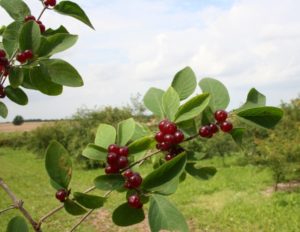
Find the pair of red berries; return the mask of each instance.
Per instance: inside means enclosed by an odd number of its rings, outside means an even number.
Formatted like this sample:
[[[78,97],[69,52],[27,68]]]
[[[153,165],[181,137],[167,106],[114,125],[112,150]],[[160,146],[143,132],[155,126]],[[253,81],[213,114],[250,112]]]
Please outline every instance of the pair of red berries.
[[[70,194],[70,189],[69,191],[65,189],[59,189],[56,193],[55,197],[61,202],[65,202],[67,198],[68,198]]]
[[[228,116],[228,113],[224,110],[219,110],[215,112],[214,117],[216,121],[216,123],[212,123],[208,125],[202,126],[199,130],[199,134],[201,137],[210,138],[216,133],[220,130],[218,129],[220,128],[223,132],[228,133],[233,129],[233,126],[231,122],[227,121],[226,120]],[[218,127],[219,125],[219,128]]]
[[[22,64],[33,58],[33,52],[30,50],[26,50],[23,52],[18,53],[16,57],[17,61],[18,61]]]
[[[9,74],[9,69],[10,67],[8,59],[6,57],[6,52],[2,49],[0,49],[0,74],[3,74],[3,76],[8,76]]]
[[[142,178],[139,173],[133,172],[130,168],[123,173],[124,179],[125,177],[125,182],[124,187],[128,189],[135,189],[139,187],[142,183]]]
[[[105,169],[105,173],[108,174],[112,174],[117,173],[122,169],[126,168],[128,165],[129,164],[128,157],[129,152],[128,147],[124,146],[125,147],[120,147],[115,144],[111,144],[108,148],[107,163],[107,165]]]
[[[134,195],[129,196],[127,201],[130,207],[134,208],[139,209],[143,207],[143,203],[142,203],[139,195],[138,194],[134,194]]]
[[[35,20],[37,19],[33,16],[31,15],[29,15],[25,17],[25,22],[31,21],[35,21],[39,26],[41,33],[44,33],[46,29],[45,25],[39,20]]]
[[[56,0],[44,0],[44,5],[48,7],[50,6],[53,7],[56,5]]]

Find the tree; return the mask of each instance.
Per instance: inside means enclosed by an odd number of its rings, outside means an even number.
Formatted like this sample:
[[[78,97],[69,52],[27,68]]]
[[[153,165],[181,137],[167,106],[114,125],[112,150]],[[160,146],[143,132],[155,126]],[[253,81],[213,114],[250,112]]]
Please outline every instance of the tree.
[[[12,123],[16,126],[22,125],[24,122],[24,120],[22,116],[18,115],[13,119],[13,122]]]

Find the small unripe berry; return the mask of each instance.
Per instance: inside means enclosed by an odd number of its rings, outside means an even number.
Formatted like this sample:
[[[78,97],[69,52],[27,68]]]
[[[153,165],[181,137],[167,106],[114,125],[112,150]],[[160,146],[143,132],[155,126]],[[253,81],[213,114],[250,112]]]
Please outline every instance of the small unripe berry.
[[[128,203],[130,207],[135,208],[137,209],[142,208],[143,205],[141,201],[139,196],[135,194],[136,195],[131,195],[128,199]]]
[[[67,198],[69,194],[69,192],[65,189],[61,189],[57,191],[55,197],[56,195],[56,197],[60,202],[64,202]]]
[[[228,115],[228,113],[224,110],[219,110],[217,111],[216,111],[214,115],[216,120],[216,121],[220,123],[225,121],[227,119]]]
[[[230,132],[233,128],[233,126],[231,122],[227,121],[223,122],[220,124],[220,127],[222,131],[227,133]]]
[[[213,134],[209,126],[205,125],[207,126],[202,126],[199,130],[199,135],[202,137],[210,138],[212,135]]]

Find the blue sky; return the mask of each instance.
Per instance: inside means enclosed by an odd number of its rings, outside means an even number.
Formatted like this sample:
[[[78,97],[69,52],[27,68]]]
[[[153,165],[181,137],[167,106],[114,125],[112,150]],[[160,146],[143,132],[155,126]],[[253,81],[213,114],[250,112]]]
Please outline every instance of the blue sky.
[[[81,88],[65,88],[63,95],[56,97],[49,97],[36,92],[28,92],[30,103],[24,107],[5,100],[9,108],[9,120],[19,113],[26,118],[61,118],[70,116],[81,106],[93,107],[110,105],[119,106],[129,103],[130,96],[139,92],[143,94],[152,86],[163,88],[167,88],[176,72],[187,66],[191,66],[199,79],[207,76],[219,79],[228,87],[232,99],[230,109],[239,106],[245,98],[248,90],[253,87],[266,94],[268,105],[279,105],[281,100],[287,101],[298,96],[300,83],[300,15],[298,11],[300,7],[300,0],[287,0],[283,2],[278,0],[189,0],[185,1],[175,0],[129,0],[95,1],[79,0],[78,2],[90,17],[97,31],[91,30],[84,25],[68,17],[57,15],[53,12],[47,12],[41,20],[49,27],[57,28],[62,22],[71,32],[80,36],[77,44],[69,51],[56,55],[74,65],[81,73],[85,82],[85,86]],[[26,1],[33,8],[33,12],[36,16],[41,8],[39,1]],[[10,22],[8,15],[0,8],[1,23],[5,24]]]

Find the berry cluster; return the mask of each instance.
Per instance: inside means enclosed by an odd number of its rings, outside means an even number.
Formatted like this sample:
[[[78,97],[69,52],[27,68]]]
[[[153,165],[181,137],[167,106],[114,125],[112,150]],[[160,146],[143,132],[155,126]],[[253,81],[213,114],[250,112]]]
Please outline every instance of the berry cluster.
[[[176,124],[166,119],[162,121],[161,121],[158,126],[160,131],[156,133],[155,138],[156,141],[158,142],[156,146],[159,150],[166,152],[166,154],[165,158],[167,161],[170,160],[177,155],[183,151],[183,149],[177,144],[180,144],[184,139],[184,135],[182,131],[178,130]]]
[[[48,7],[50,6],[53,7],[56,5],[56,0],[44,0],[44,5]]]
[[[218,132],[220,127],[220,129],[224,132],[227,133],[231,131],[233,128],[233,127],[232,123],[226,120],[228,116],[228,113],[224,110],[219,110],[215,112],[214,117],[216,121],[215,123],[210,123],[209,125],[205,125],[199,128],[199,135],[202,137],[207,138],[211,138],[213,135],[214,134]],[[218,125],[219,127],[218,129]]]
[[[29,15],[25,17],[25,22],[31,21],[35,21],[39,26],[41,33],[44,33],[46,29],[45,25],[39,20],[35,20],[37,19],[33,16],[31,15]]]
[[[105,169],[106,174],[112,174],[117,173],[122,169],[126,168],[128,165],[128,157],[127,159],[129,152],[128,147],[120,147],[115,144],[111,144],[108,148],[107,163],[107,165]]]
[[[4,50],[0,49],[0,74],[3,74],[3,76],[8,76],[9,74],[9,67],[10,69],[9,61],[6,56],[6,52]]]
[[[16,57],[17,61],[18,61],[22,64],[33,58],[33,52],[30,50],[26,50],[23,52],[18,53]]]
[[[142,178],[139,173],[133,172],[130,168],[123,173],[125,180],[125,182],[124,187],[128,189],[137,189],[142,183]],[[142,208],[143,205],[141,201],[140,200],[140,196],[137,194],[132,194],[127,200],[128,204],[133,208]]]
[[[56,193],[56,199],[57,199],[61,202],[65,202],[67,198],[68,198],[70,194],[70,189],[69,191],[65,189],[59,189]]]

